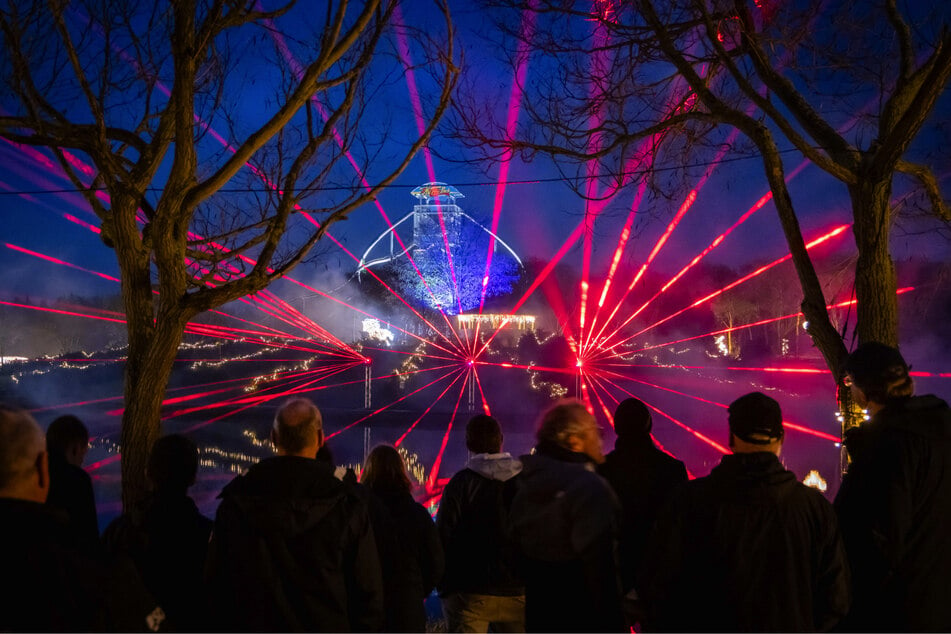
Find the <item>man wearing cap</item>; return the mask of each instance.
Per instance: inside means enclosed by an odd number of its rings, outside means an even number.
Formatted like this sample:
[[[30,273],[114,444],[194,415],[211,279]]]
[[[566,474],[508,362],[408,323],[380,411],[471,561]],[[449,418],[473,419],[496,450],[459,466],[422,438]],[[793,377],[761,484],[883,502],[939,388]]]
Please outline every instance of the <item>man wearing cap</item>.
[[[867,409],[870,420],[848,431],[844,440],[852,461],[834,500],[854,578],[854,604],[841,629],[860,631],[951,631],[951,444],[951,410],[946,402],[932,395],[914,396],[914,383],[909,374],[910,368],[897,348],[870,341],[859,346],[846,360],[844,379],[858,405]]]
[[[834,511],[820,493],[798,482],[794,474],[784,468],[778,458],[784,438],[781,409],[776,401],[756,391],[741,397],[729,405],[730,454],[726,455],[708,476],[688,482],[661,514],[651,538],[642,585],[650,614],[645,628],[662,631],[777,631],[800,632],[831,630],[850,606],[849,573]]]

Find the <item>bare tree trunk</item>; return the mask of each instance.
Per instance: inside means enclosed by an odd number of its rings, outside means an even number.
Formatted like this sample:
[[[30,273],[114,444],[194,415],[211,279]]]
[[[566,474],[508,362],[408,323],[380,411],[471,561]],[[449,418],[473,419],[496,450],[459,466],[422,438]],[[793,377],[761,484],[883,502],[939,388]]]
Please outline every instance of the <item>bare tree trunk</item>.
[[[801,309],[809,325],[807,330],[817,348],[823,356],[834,379],[838,381],[847,351],[841,337],[832,324],[826,307],[827,303],[804,241],[801,231],[785,181],[781,158],[778,151],[767,130],[762,129],[753,137],[762,153],[768,181],[774,196],[773,200],[786,238],[803,293]]]
[[[894,346],[898,344],[897,278],[889,247],[890,221],[891,177],[876,182],[864,179],[849,188],[854,220],[853,230],[859,255],[856,263],[855,280],[857,315],[856,332],[860,342],[876,341]]]
[[[132,366],[144,364],[130,362],[130,367],[127,367],[125,398],[126,405],[123,416],[121,432],[121,446],[122,500],[124,509],[128,509],[145,495],[148,487],[144,469],[151,447],[160,434],[156,422],[164,394],[163,386],[154,375],[154,371]]]
[[[126,366],[125,383],[125,407],[122,423],[121,440],[122,462],[122,494],[123,508],[127,509],[145,495],[148,489],[145,471],[150,449],[160,434],[161,408],[184,328],[166,320],[149,334],[142,333],[130,334],[129,361]],[[137,340],[144,349],[133,349],[131,339]]]
[[[153,292],[152,277],[152,260],[139,229],[134,211],[137,207],[134,196],[120,195],[113,196],[114,206],[112,232],[117,259],[122,275],[122,299],[127,321],[128,355],[125,370],[124,395],[124,409],[120,440],[122,456],[121,466],[123,508],[127,509],[144,496],[148,489],[145,472],[149,451],[160,434],[161,405],[184,329],[190,317],[178,300],[182,291],[170,288],[160,297]],[[168,229],[152,227],[149,232],[170,233]],[[155,236],[155,240],[169,240],[168,236]]]

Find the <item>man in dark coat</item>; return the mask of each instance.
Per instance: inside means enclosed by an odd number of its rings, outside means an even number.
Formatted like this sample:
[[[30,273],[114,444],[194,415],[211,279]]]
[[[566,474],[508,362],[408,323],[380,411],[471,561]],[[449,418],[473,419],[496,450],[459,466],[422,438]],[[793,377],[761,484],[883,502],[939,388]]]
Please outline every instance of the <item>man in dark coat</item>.
[[[378,631],[383,622],[383,595],[380,564],[365,502],[334,476],[331,465],[314,459],[324,439],[320,411],[307,399],[293,399],[280,408],[275,418],[271,437],[279,455],[263,460],[229,483],[221,493],[208,560],[208,587],[212,593],[216,622],[224,631]]]
[[[495,632],[516,632],[525,630],[525,596],[524,583],[516,568],[515,552],[509,535],[509,514],[522,466],[519,460],[502,451],[503,435],[498,420],[483,413],[470,419],[466,427],[466,446],[471,455],[466,468],[455,474],[444,488],[436,521],[446,556],[446,571],[439,587],[449,632],[488,632],[490,627]]]
[[[618,501],[609,484],[595,472],[595,465],[603,461],[600,431],[594,418],[580,401],[569,399],[560,402],[544,413],[537,434],[535,453],[521,457],[523,467],[520,483],[513,502],[510,515],[513,538],[522,559],[526,596],[526,630],[552,632],[591,632],[628,631],[621,608],[621,592],[617,558],[617,536],[620,509]]]
[[[2,568],[4,588],[0,595],[0,632],[43,631],[160,631],[165,627],[164,612],[148,594],[129,562],[108,563],[86,547],[71,528],[63,511],[44,504],[50,487],[48,460],[43,431],[29,413],[0,406],[0,541],[3,545]]]
[[[213,522],[200,513],[194,501],[187,494],[188,488],[195,483],[198,466],[198,449],[194,442],[180,434],[170,434],[157,439],[150,452],[146,473],[152,488],[151,493],[128,512],[115,519],[104,531],[102,540],[107,552],[131,557],[149,590],[162,605],[173,627],[181,631],[201,631],[209,626],[203,578],[206,555]]]
[[[828,631],[844,616],[850,603],[849,571],[833,507],[820,493],[798,482],[778,459],[784,436],[780,407],[776,401],[756,391],[738,399],[729,406],[730,447],[733,453],[725,456],[707,477],[695,479],[682,487],[657,520],[648,550],[645,574],[641,583],[650,614],[644,630],[665,631],[799,632]]]
[[[74,415],[63,415],[51,422],[46,433],[47,449],[49,453],[50,489],[46,504],[65,511],[73,528],[84,544],[91,547],[98,545],[99,537],[98,521],[91,478],[82,466],[88,451],[89,441],[89,433],[84,423]]]
[[[608,480],[620,500],[622,515],[619,549],[623,590],[627,592],[634,588],[636,575],[641,566],[651,528],[660,510],[669,499],[673,490],[687,481],[687,472],[683,463],[655,446],[651,436],[652,420],[650,411],[643,402],[635,398],[629,398],[619,403],[614,415],[614,427],[617,438],[614,450],[607,455],[604,463],[598,466],[598,473]]]
[[[848,358],[844,367],[855,403],[868,410],[869,421],[846,432],[845,443],[852,461],[834,500],[853,573],[855,601],[842,629],[860,631],[951,631],[951,473],[951,410],[946,402],[934,396],[913,396],[914,386],[907,363],[896,348],[873,342],[860,345]]]

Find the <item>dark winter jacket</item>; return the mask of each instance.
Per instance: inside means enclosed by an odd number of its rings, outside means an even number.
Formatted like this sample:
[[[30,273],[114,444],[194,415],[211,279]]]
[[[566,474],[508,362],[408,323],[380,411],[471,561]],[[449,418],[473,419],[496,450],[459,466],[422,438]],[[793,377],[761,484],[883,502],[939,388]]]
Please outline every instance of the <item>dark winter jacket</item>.
[[[634,587],[637,571],[641,568],[651,528],[660,511],[675,489],[687,481],[687,472],[683,463],[656,447],[647,433],[640,437],[628,438],[618,438],[614,451],[606,455],[606,462],[598,466],[598,472],[611,484],[621,503],[622,513],[619,549],[622,582],[625,592]]]
[[[506,453],[492,454],[477,454],[470,459],[467,467],[454,475],[447,484],[443,491],[436,523],[446,554],[446,570],[439,587],[442,596],[458,592],[473,593],[498,596],[515,596],[524,594],[524,583],[516,569],[515,552],[509,529],[509,516],[512,502],[520,480],[521,462]]]
[[[184,493],[157,492],[109,524],[103,534],[103,543],[108,553],[126,555],[133,561],[146,586],[163,607],[172,625],[179,631],[199,631],[209,626],[203,579],[205,560],[213,522],[200,514],[193,500]]]
[[[371,519],[380,559],[383,578],[385,617],[383,630],[387,632],[424,632],[426,628],[425,598],[432,592],[444,568],[443,552],[434,523],[428,511],[413,499],[408,492],[370,490],[375,502],[371,506]]]
[[[58,452],[49,452],[50,489],[46,504],[65,511],[73,528],[85,546],[97,548],[99,541],[99,532],[97,515],[91,478],[85,470],[68,462],[64,456]]]
[[[856,630],[919,631],[951,631],[951,409],[939,398],[930,395],[903,399],[890,403],[867,423],[850,431],[845,439],[852,460],[835,501],[854,578],[855,603],[843,628]]]
[[[849,605],[849,572],[833,507],[820,493],[801,484],[770,451],[726,455],[707,477],[693,480],[679,489],[656,523],[649,544],[645,574],[640,583],[650,614],[645,630],[663,631],[802,632],[830,630],[845,614]]]
[[[213,598],[217,626],[226,631],[377,631],[383,624],[383,595],[379,559],[365,502],[335,477],[329,464],[304,457],[280,456],[263,460],[223,489],[208,556],[207,583]]]
[[[540,443],[535,454],[522,456],[523,469],[521,482],[512,504],[511,521],[513,536],[522,560],[526,592],[526,628],[530,631],[547,631],[598,632],[627,630],[621,610],[621,591],[617,563],[617,536],[620,509],[617,499],[607,482],[597,474],[587,456],[548,443]]]
[[[164,630],[167,624],[157,602],[149,595],[129,560],[110,561],[96,554],[80,543],[63,512],[35,502],[0,498],[0,542],[3,546],[0,568],[4,579],[3,590],[0,594],[0,632],[41,631],[149,631]]]

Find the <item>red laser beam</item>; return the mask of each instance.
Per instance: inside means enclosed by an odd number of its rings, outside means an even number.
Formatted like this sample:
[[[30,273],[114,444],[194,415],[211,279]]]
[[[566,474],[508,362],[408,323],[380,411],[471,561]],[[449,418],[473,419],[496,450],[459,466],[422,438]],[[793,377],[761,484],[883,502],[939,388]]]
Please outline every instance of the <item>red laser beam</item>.
[[[646,327],[634,334],[608,347],[601,348],[601,353],[609,351],[678,316],[691,309],[701,305],[753,278],[758,276],[792,258],[791,254],[787,254],[772,262],[762,266],[750,273],[692,303],[686,307],[667,316]],[[809,250],[824,243],[829,240],[844,233],[852,224],[844,224],[836,227],[825,234],[813,240],[806,245],[806,249]],[[617,329],[611,336],[617,333]]]
[[[610,391],[602,384],[599,378],[594,376],[594,382],[614,403],[615,409],[621,400],[612,395]],[[658,449],[675,459],[679,460],[681,459],[664,446],[656,437],[652,432],[650,438]],[[609,412],[602,401],[602,407],[604,407],[605,415],[612,427],[614,427],[614,418],[612,413]],[[694,479],[695,476],[690,469],[685,467],[689,479]],[[629,392],[626,393],[630,396],[635,396]]]
[[[120,319],[97,316],[93,315],[38,306],[4,301],[0,301],[0,305],[3,305],[18,308],[22,308],[51,313],[58,314],[81,317],[116,323],[125,323],[125,319]]]
[[[696,395],[690,394],[631,377],[626,377],[617,373],[611,373],[617,377],[643,384],[657,389],[675,394],[679,396],[684,396],[698,401],[714,405],[723,409],[727,409],[728,405],[723,403],[703,398]],[[791,429],[836,443],[840,443],[841,439],[837,436],[818,430],[804,426],[795,424],[784,420],[784,424]],[[828,374],[828,372],[816,371],[812,369],[803,369],[791,369],[796,373],[815,373]],[[737,368],[726,368],[729,369],[739,369]]]
[[[615,277],[622,255],[630,236],[636,214],[646,190],[646,181],[642,181],[639,187],[633,203],[621,232],[618,243],[613,256],[598,303],[599,310],[604,305],[607,295]]]
[[[399,402],[427,388],[441,380],[455,373],[465,371],[455,366],[454,369],[444,374],[427,384],[417,389],[390,403],[359,419],[339,430],[327,436],[328,440],[351,428],[361,422],[385,410]]]
[[[546,265],[523,295],[516,303],[505,320],[504,319],[474,356],[479,358],[494,338],[509,322],[512,317],[551,272],[558,263],[579,238],[584,228],[584,223],[580,222],[564,242],[559,250],[555,255]]]
[[[626,390],[612,381],[610,382],[621,391],[631,396],[635,396],[651,409],[669,420],[706,444],[723,454],[730,453],[729,449],[686,424],[661,410],[652,404]]]
[[[430,472],[430,475],[427,481],[427,488],[431,490],[436,485],[438,475],[442,460],[448,441],[458,410],[460,403],[468,382],[468,374],[466,374],[467,380],[463,382],[462,386],[445,433],[443,437],[439,451]]]
[[[346,302],[297,280],[287,277],[286,279],[291,282],[314,293],[338,303],[356,312],[375,319],[388,326],[405,334],[410,337],[439,349],[453,356],[453,358],[464,357],[465,355],[461,349],[451,350],[438,344],[434,341],[422,337],[414,333],[373,315]],[[421,320],[434,331],[443,336],[451,347],[454,345],[427,320]],[[394,294],[398,296],[395,292],[391,290]]]
[[[295,387],[273,394],[269,392],[286,386],[287,381],[278,386],[274,386],[257,390],[254,396],[237,397],[199,406],[173,411],[162,417],[163,421],[206,410],[245,404],[256,405],[283,397],[301,393],[307,391],[314,391],[313,385],[330,377],[345,371],[359,364],[350,364],[330,372],[325,372],[320,376],[314,379],[302,378],[296,382]],[[207,425],[211,421],[207,421],[199,425],[199,427]]]
[[[278,29],[271,29],[271,34],[284,56],[291,64],[293,70],[299,77],[303,71],[299,63],[290,51]],[[339,146],[343,149],[346,156],[364,188],[368,193],[372,189],[363,172],[345,145],[338,132],[334,128],[333,133]],[[423,284],[435,302],[435,295],[397,232],[391,231],[405,253]],[[399,299],[422,320],[432,327],[421,315],[417,312],[397,293],[387,285],[374,273],[369,269],[363,269],[382,284],[390,292]],[[415,87],[415,77],[409,70],[408,85],[412,82],[410,89],[412,99],[414,94],[416,102],[414,106],[417,117],[421,117],[422,110],[419,101],[418,91],[414,91]],[[329,233],[324,234],[330,239],[356,262],[360,264],[360,260]],[[460,348],[464,346],[454,329],[444,310],[440,307],[439,311],[451,331],[459,341]],[[393,227],[392,223],[379,201],[375,201],[376,206],[392,231]],[[322,104],[315,100],[311,100],[326,122],[328,119],[327,114]],[[319,223],[308,214],[303,212],[304,217],[314,224],[319,227]],[[403,37],[403,45],[405,45],[405,34],[402,29],[397,28],[397,38]],[[409,54],[407,46],[405,58],[401,55],[404,65],[409,64],[408,68],[412,68],[411,62],[406,62]],[[431,180],[436,180],[430,159],[428,163]],[[395,13],[393,22],[402,23]],[[429,149],[424,146],[424,152],[429,156]],[[267,182],[266,177],[259,175]],[[398,6],[395,11],[400,11]],[[433,327],[434,331],[439,331]]]
[[[446,387],[426,409],[394,443],[394,447],[399,447],[405,439],[415,428],[418,424],[456,383],[466,375],[460,372],[456,378],[450,383]]]
[[[768,324],[788,319],[805,316],[801,312],[781,316],[769,318],[746,324],[743,324],[703,334],[649,346],[640,349],[639,351],[648,350],[711,336],[718,336],[718,335]],[[825,309],[829,310],[855,305],[858,301],[853,299],[827,305]],[[915,290],[915,287],[904,287],[896,290],[896,295],[900,295]]]
[[[490,408],[484,393],[478,373],[477,369],[473,363],[472,371],[477,387],[478,387],[485,415],[491,416]]]
[[[33,251],[8,243],[3,245],[12,250],[39,258],[53,263],[62,265],[82,271],[117,283],[122,281],[118,278],[101,273],[72,264],[63,260]]]
[[[767,192],[731,226],[718,236],[704,249],[698,254],[684,267],[662,286],[660,290],[647,300],[637,309],[619,326],[618,330],[622,328],[635,318],[662,294],[672,286],[712,251],[716,248],[738,227],[745,222],[757,211],[763,208],[772,198],[772,192]],[[800,173],[810,162],[804,161],[787,175],[787,182]],[[603,328],[599,335],[603,332]]]
[[[653,261],[685,214],[689,210],[696,198],[697,193],[696,190],[691,190],[686,199],[677,212],[674,218],[669,224],[656,243],[645,262],[644,262],[631,282],[617,305],[605,321],[605,326],[613,319],[627,295],[633,290],[646,271],[648,267]],[[601,333],[596,337],[599,338]]]
[[[530,0],[529,5],[523,12],[520,29],[521,36],[517,46],[513,79],[509,99],[505,130],[507,139],[514,138],[519,116],[524,84],[531,52],[528,35],[535,26],[535,0]],[[495,190],[489,247],[487,254],[478,315],[483,313],[484,305],[495,245],[502,205],[504,200],[510,164],[513,154],[508,148],[504,153],[499,165],[498,183]],[[478,338],[480,324],[477,321],[474,338],[474,345]]]

